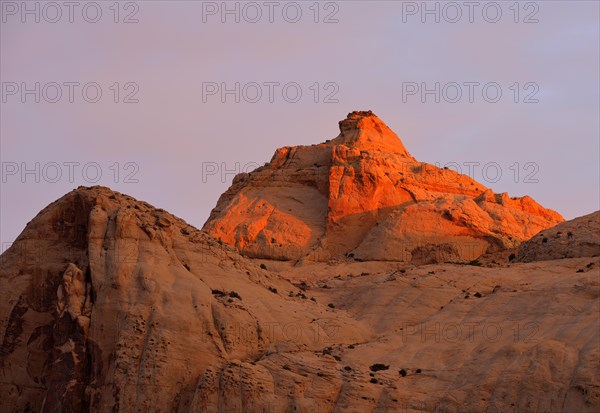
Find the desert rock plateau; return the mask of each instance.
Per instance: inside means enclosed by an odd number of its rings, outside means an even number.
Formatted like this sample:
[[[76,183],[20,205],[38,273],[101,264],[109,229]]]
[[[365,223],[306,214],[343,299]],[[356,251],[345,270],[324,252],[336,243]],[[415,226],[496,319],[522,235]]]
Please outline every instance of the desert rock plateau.
[[[221,196],[202,231],[148,203],[100,186],[77,188],[44,208],[0,257],[0,412],[262,412],[266,413],[485,412],[600,412],[600,211],[568,221],[528,197],[517,198],[495,192],[467,176],[415,160],[394,133],[371,112],[353,112],[340,122],[340,135],[322,144],[279,148],[267,165],[235,178],[230,188]]]

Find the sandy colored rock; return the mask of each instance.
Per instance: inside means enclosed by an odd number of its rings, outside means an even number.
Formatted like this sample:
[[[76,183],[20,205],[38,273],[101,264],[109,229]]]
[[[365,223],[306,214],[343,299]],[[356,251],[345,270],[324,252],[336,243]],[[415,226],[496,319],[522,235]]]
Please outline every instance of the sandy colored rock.
[[[3,412],[52,412],[207,411],[202,401],[205,396],[202,378],[210,371],[220,372],[233,359],[256,364],[275,351],[316,351],[323,347],[322,339],[331,320],[331,311],[326,305],[288,295],[302,292],[283,278],[271,274],[210,237],[164,211],[101,187],[77,189],[44,209],[1,257],[0,286],[0,396]],[[344,326],[338,340],[347,343],[363,339],[370,334],[358,321],[342,316],[335,319]],[[265,399],[265,404],[276,398],[274,394]]]
[[[506,193],[497,194],[465,175],[415,160],[407,151],[398,137],[382,121],[370,112],[351,112],[340,124],[340,134],[334,139],[318,145],[286,147],[277,150],[270,163],[250,173],[237,175],[230,187],[220,198],[204,227],[210,235],[238,248],[245,256],[281,260],[297,260],[305,258],[322,262],[351,253],[356,259],[401,261],[416,263],[470,261],[487,252],[516,246],[540,231],[564,220],[558,213],[542,207],[529,197],[511,198]]]
[[[562,223],[547,229],[537,234],[528,241],[520,245],[517,256],[517,260],[521,262],[526,262],[566,258],[583,257],[595,257],[600,256],[600,211],[599,211]]]
[[[276,412],[477,412],[481,411],[596,412],[600,409],[600,318],[600,257],[573,258],[493,267],[453,264],[416,265],[386,261],[359,262],[346,257],[334,264],[316,261],[291,262],[247,259],[235,250],[160,209],[101,187],[76,189],[41,211],[0,259],[0,398],[3,412]],[[564,223],[575,233],[585,220]]]

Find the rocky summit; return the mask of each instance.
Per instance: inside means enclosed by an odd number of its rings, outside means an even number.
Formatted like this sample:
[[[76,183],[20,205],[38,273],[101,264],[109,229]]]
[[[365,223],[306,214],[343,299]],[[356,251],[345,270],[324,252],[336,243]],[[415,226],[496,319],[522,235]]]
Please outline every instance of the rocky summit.
[[[245,256],[281,260],[299,260],[326,261],[342,256],[350,256],[360,260],[390,260],[417,264],[441,262],[463,262],[475,259],[483,254],[514,247],[540,231],[564,221],[559,214],[541,206],[528,196],[520,198],[510,197],[505,193],[498,194],[467,176],[445,168],[418,161],[410,155],[397,135],[381,120],[370,111],[351,112],[339,125],[340,133],[336,138],[317,145],[279,148],[268,164],[252,172],[236,175],[231,186],[220,198],[204,227],[209,234],[236,248]]]
[[[466,176],[415,161],[394,133],[370,112],[352,112],[340,125],[340,136],[320,145],[280,148],[267,166],[239,177],[221,198],[203,232],[161,209],[104,187],[78,187],[44,208],[0,257],[0,412],[138,413],[235,413],[524,412],[597,413],[600,409],[600,238],[600,211],[567,222],[527,197],[515,199],[496,194]],[[486,252],[480,259],[463,262]]]

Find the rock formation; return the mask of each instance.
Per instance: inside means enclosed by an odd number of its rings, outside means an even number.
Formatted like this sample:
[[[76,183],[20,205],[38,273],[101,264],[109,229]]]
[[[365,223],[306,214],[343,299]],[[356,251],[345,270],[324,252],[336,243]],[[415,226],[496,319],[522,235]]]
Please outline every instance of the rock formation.
[[[209,234],[237,248],[246,256],[279,260],[297,260],[304,258],[314,261],[324,261],[345,255],[361,260],[384,260],[420,263],[471,261],[486,252],[516,246],[541,230],[564,221],[558,213],[542,207],[529,197],[511,198],[506,193],[497,194],[465,175],[415,160],[407,151],[398,137],[372,112],[351,112],[340,124],[340,134],[334,139],[318,145],[279,148],[268,164],[254,171],[237,175],[230,188],[222,195],[204,227]]]
[[[516,259],[521,262],[527,262],[568,258],[600,256],[600,210],[593,213],[565,222],[543,231],[537,234],[528,241],[520,245]]]
[[[0,405],[3,412],[320,412],[477,412],[482,411],[597,412],[600,407],[599,361],[600,259],[587,257],[513,264],[491,268],[459,264],[411,265],[385,261],[329,263],[309,261],[300,266],[285,262],[252,260],[239,255],[237,251],[164,211],[101,187],[76,189],[41,211],[0,259]]]
[[[320,349],[331,319],[330,311],[325,305],[288,298],[288,291],[300,295],[300,290],[288,282],[265,271],[181,220],[164,211],[101,187],[75,190],[41,211],[3,255],[0,276],[0,398],[3,412],[213,411],[218,402],[222,408],[246,398],[254,399],[260,412],[260,403],[271,403],[269,397],[261,402],[260,393],[276,393],[275,378],[262,383],[257,379],[245,382],[242,395],[219,393],[219,380],[228,383],[226,363],[243,363],[259,377],[268,374],[270,364],[253,364],[280,348],[291,351]],[[358,342],[364,335],[360,323],[342,316],[335,319],[344,328],[336,338],[342,343]]]

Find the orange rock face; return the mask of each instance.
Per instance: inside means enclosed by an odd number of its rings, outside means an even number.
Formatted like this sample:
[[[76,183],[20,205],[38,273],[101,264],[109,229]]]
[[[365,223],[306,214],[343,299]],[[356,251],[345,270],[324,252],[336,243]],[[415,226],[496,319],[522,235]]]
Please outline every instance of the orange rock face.
[[[396,134],[371,112],[351,112],[340,124],[340,134],[334,139],[318,145],[279,148],[270,163],[250,173],[237,175],[231,187],[222,195],[204,227],[211,235],[237,247],[246,256],[284,260],[308,259],[322,262],[345,254],[364,260],[384,260],[423,263],[471,260],[491,250],[515,246],[542,230],[564,221],[558,213],[542,207],[529,197],[511,198],[506,194],[497,194],[465,175],[415,160],[408,152]]]

